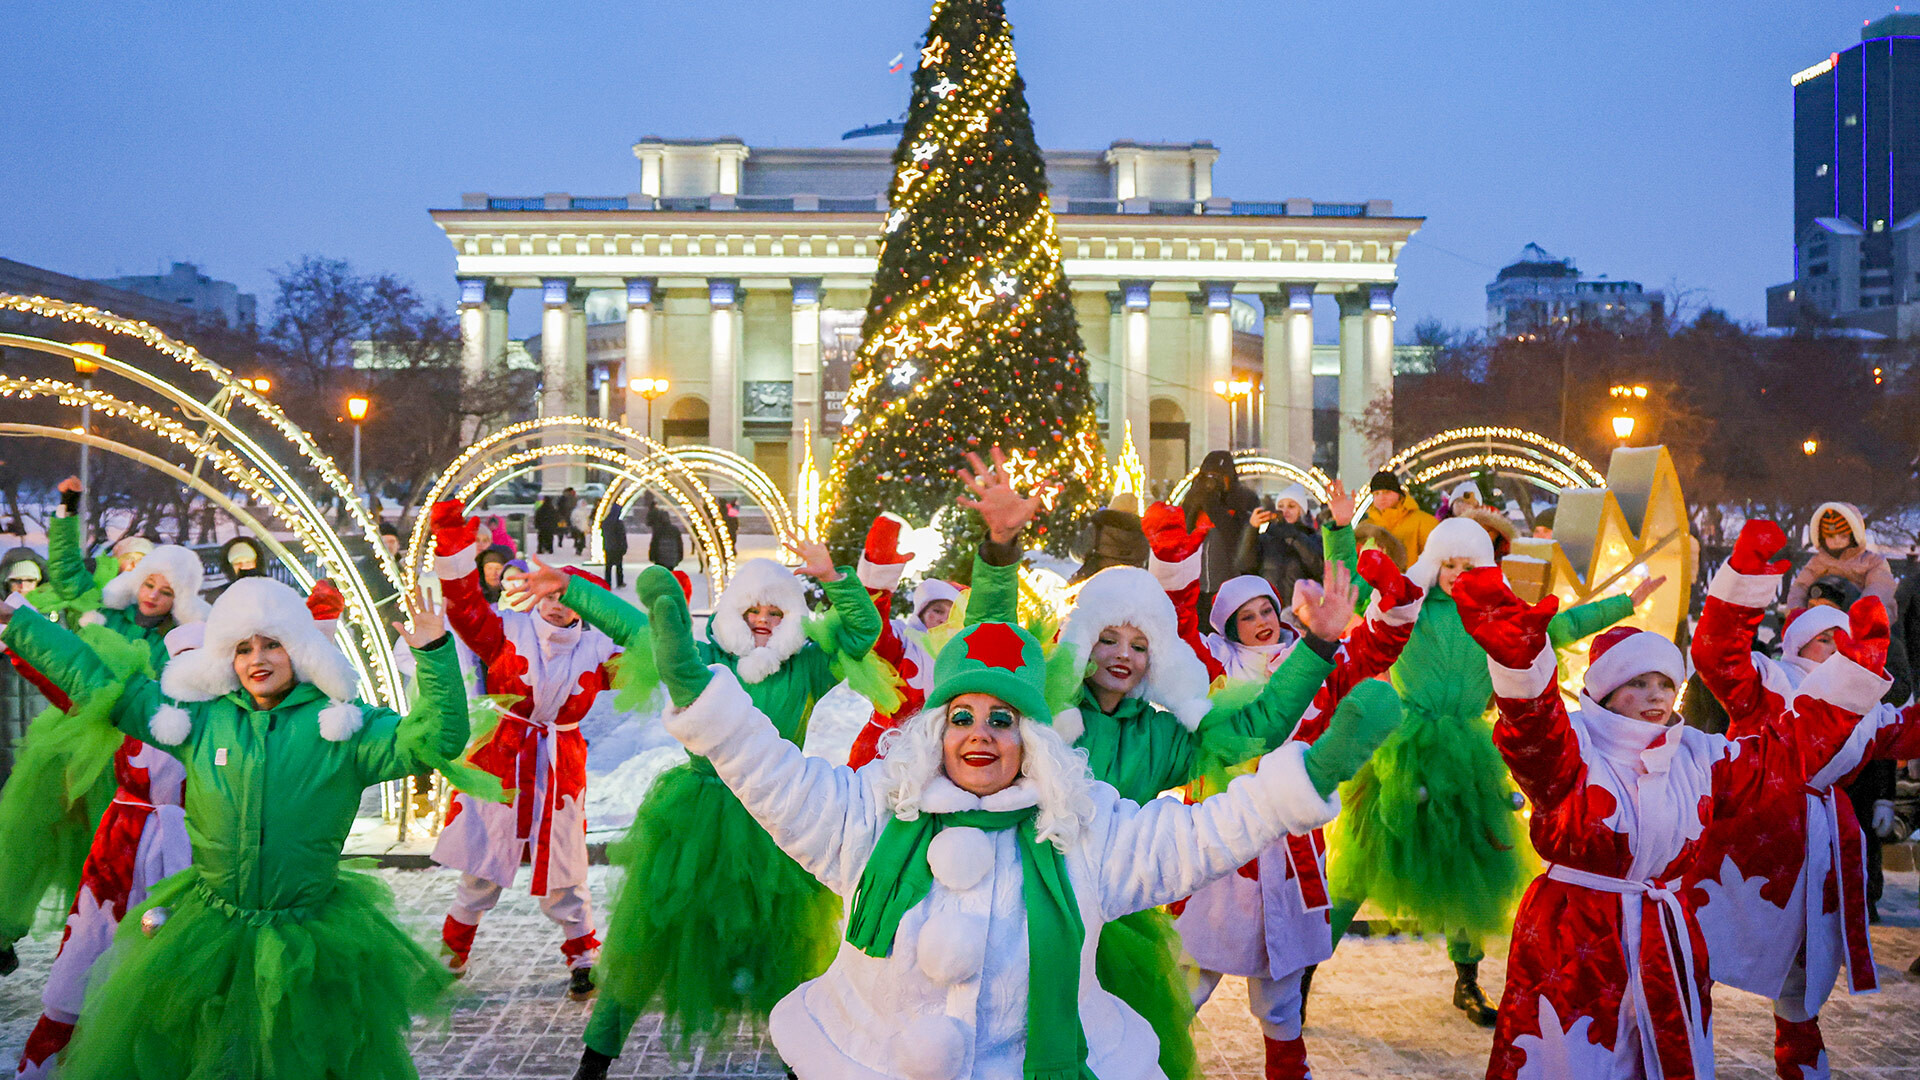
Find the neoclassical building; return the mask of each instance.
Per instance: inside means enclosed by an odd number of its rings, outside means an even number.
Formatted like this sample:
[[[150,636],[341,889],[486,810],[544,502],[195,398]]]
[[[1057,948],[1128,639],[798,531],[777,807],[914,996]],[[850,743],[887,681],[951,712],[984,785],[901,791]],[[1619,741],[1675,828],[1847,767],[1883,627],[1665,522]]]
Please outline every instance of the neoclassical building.
[[[617,416],[667,442],[699,441],[734,449],[790,483],[809,427],[822,461],[830,455],[873,271],[892,172],[887,148],[751,148],[738,139],[671,140],[648,137],[632,148],[640,164],[638,192],[611,196],[466,194],[460,208],[431,212],[456,249],[466,373],[476,377],[508,362],[507,299],[514,289],[542,290],[542,333],[525,344],[542,367],[542,413]],[[1100,151],[1048,151],[1046,159],[1065,263],[1099,405],[1115,451],[1128,422],[1154,479],[1177,478],[1209,448],[1259,446],[1301,464],[1316,460],[1354,482],[1389,455],[1345,422],[1391,391],[1397,257],[1423,219],[1395,215],[1390,202],[1240,201],[1214,191],[1214,145],[1120,142]],[[1326,297],[1338,306],[1339,344],[1314,348],[1314,308]],[[666,378],[671,390],[651,406],[627,387],[643,377]],[[1236,380],[1251,384],[1251,395],[1230,402],[1213,388]]]

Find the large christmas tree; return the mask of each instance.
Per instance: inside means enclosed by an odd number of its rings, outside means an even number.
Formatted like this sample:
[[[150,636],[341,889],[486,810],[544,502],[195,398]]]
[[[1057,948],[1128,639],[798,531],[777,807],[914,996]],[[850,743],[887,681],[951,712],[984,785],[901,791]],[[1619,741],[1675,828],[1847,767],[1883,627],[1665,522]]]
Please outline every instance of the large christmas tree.
[[[1031,539],[1062,550],[1075,522],[1100,504],[1108,477],[1077,326],[1064,276],[1043,161],[1033,133],[1002,0],[936,0],[920,57],[905,131],[893,157],[894,176],[881,251],[824,501],[832,516],[828,542],[839,551],[857,547],[870,521],[884,509],[922,523],[960,492],[953,474],[969,450],[985,454],[995,444],[1018,453],[1013,472],[1027,487],[1055,487]],[[973,515],[952,513],[946,569],[966,553]]]

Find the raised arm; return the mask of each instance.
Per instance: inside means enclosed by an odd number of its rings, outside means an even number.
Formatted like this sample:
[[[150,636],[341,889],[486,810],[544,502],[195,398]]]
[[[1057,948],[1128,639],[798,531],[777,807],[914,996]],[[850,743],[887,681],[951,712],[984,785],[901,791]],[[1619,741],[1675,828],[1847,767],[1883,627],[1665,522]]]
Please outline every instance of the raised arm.
[[[1295,731],[1333,669],[1340,636],[1350,619],[1354,590],[1344,565],[1329,565],[1321,595],[1304,609],[1308,632],[1270,677],[1255,700],[1237,708],[1216,707],[1203,721],[1198,733],[1204,749],[1195,768],[1204,768],[1210,760],[1244,759],[1250,755],[1222,748],[1256,746],[1262,754],[1284,743]]]
[[[1500,718],[1494,727],[1494,742],[1522,791],[1536,807],[1553,807],[1574,796],[1584,787],[1587,769],[1559,692],[1557,663],[1547,628],[1557,608],[1557,598],[1550,596],[1533,606],[1516,598],[1498,567],[1485,567],[1463,573],[1453,591],[1465,630],[1486,652]]]
[[[1636,605],[1632,596],[1616,594],[1585,604],[1575,606],[1557,614],[1549,624],[1548,631],[1553,648],[1557,650],[1568,648],[1580,641],[1598,634],[1632,615]]]
[[[77,478],[70,477],[58,486],[62,503],[48,523],[48,560],[50,581],[61,600],[73,600],[95,586],[94,577],[85,568],[82,546],[82,523],[78,515],[81,487]]]
[[[1006,470],[1007,458],[998,446],[992,448],[993,467],[989,468],[975,453],[966,455],[972,467],[959,469],[958,475],[970,495],[957,498],[957,504],[977,511],[988,533],[976,553],[964,626],[970,626],[990,620],[1017,624],[1019,537],[1041,506],[1041,496],[1021,497]]]
[[[1311,743],[1323,733],[1336,708],[1355,687],[1386,672],[1396,662],[1410,638],[1424,600],[1424,592],[1403,574],[1384,553],[1371,549],[1361,555],[1359,562],[1362,579],[1372,584],[1373,597],[1364,619],[1342,640],[1333,661],[1334,667],[1316,694],[1311,707],[1291,736],[1294,740]]]
[[[1253,859],[1266,846],[1286,833],[1303,835],[1333,819],[1338,810],[1337,786],[1352,775],[1400,720],[1400,700],[1389,686],[1377,681],[1358,688],[1340,708],[1324,741],[1314,746],[1284,746],[1265,754],[1255,774],[1234,779],[1224,793],[1191,805],[1169,799],[1153,799],[1143,806],[1115,799],[1102,852],[1102,908],[1107,919],[1178,899]]]
[[[551,569],[542,564],[537,572],[526,579],[529,583],[540,573],[551,573],[565,581],[564,588],[559,595],[559,602],[579,615],[587,623],[600,630],[623,648],[645,643],[649,622],[645,612],[609,591],[577,575],[568,575]]]
[[[1341,481],[1335,480],[1329,485],[1327,507],[1331,522],[1321,530],[1323,564],[1343,563],[1361,584],[1356,600],[1356,612],[1365,611],[1371,601],[1372,587],[1360,571],[1359,554],[1351,523],[1356,509],[1356,500]],[[1290,602],[1291,598],[1283,597],[1283,602]]]
[[[1161,585],[1175,611],[1178,633],[1204,665],[1211,679],[1225,674],[1225,668],[1207,647],[1200,632],[1198,611],[1203,558],[1202,547],[1213,526],[1203,514],[1193,529],[1188,530],[1183,510],[1164,502],[1155,502],[1148,507],[1142,518],[1143,529],[1149,543],[1149,570]]]
[[[465,519],[461,500],[445,500],[434,505],[431,512],[436,554],[434,569],[440,579],[445,605],[445,616],[452,629],[485,666],[491,666],[508,647],[502,617],[485,598],[477,563],[479,521]]]
[[[845,896],[853,890],[886,817],[879,793],[851,770],[805,754],[778,732],[725,667],[703,668],[692,647],[690,618],[676,583],[660,567],[649,567],[636,581],[636,591],[649,608],[655,655],[674,706],[663,716],[664,727],[692,753],[703,756],[779,847],[835,892]]]
[[[1690,646],[1692,662],[1706,687],[1728,712],[1730,738],[1750,734],[1785,707],[1781,696],[1767,689],[1752,656],[1756,630],[1779,590],[1779,580],[1789,564],[1770,561],[1785,545],[1785,536],[1772,522],[1750,521],[1743,527],[1731,557],[1712,577],[1706,600]]]

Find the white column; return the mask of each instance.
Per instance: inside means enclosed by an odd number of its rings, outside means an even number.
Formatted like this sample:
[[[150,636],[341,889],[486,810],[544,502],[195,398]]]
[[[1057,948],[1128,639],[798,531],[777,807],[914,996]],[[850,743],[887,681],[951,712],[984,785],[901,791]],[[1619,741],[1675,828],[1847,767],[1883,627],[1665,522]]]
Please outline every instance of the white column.
[[[738,289],[738,280],[714,278],[708,281],[711,310],[710,323],[710,374],[709,443],[719,448],[738,452],[740,439],[740,405],[741,389],[739,381],[736,326]]]
[[[1205,345],[1205,365],[1200,387],[1205,419],[1200,436],[1200,446],[1203,451],[1233,448],[1234,434],[1231,418],[1242,405],[1236,404],[1230,407],[1229,402],[1214,392],[1215,383],[1232,381],[1232,366],[1231,283],[1208,282],[1203,284],[1206,326]]]
[[[1283,285],[1283,291],[1262,297],[1266,308],[1264,351],[1265,419],[1263,437],[1268,453],[1306,468],[1314,463],[1312,362],[1314,286],[1308,282]]]
[[[1119,351],[1124,367],[1123,374],[1124,392],[1121,396],[1125,408],[1115,412],[1117,416],[1131,423],[1136,446],[1144,462],[1148,460],[1151,435],[1151,415],[1148,373],[1150,362],[1150,308],[1151,281],[1121,282],[1122,303],[1125,310],[1123,343]]]
[[[460,279],[461,295],[459,311],[460,329],[462,338],[461,381],[463,399],[490,374],[496,347],[490,336],[493,326],[489,301],[489,281],[479,278]],[[478,420],[469,414],[463,420],[463,442],[472,442],[478,435]],[[472,408],[477,402],[462,400],[463,411]]]
[[[625,331],[625,346],[624,384],[627,390],[625,423],[629,427],[658,440],[658,433],[648,429],[648,401],[632,388],[634,379],[654,377],[652,347],[655,280],[650,278],[629,278],[627,282],[627,305]]]
[[[572,280],[563,278],[543,279],[543,305],[541,350],[542,378],[540,412],[542,416],[565,415],[568,411],[569,383],[579,378],[570,367],[572,349],[569,341],[573,327],[571,306]],[[549,467],[542,470],[543,493],[557,493],[570,482],[566,469]]]
[[[810,429],[816,439],[820,438],[820,296],[822,281],[816,278],[795,278],[790,280],[791,294],[792,408],[789,463],[796,471],[805,458],[807,433]],[[793,483],[795,476],[773,478],[783,486]]]
[[[1108,407],[1108,427],[1105,436],[1109,457],[1117,457],[1121,449],[1128,412],[1127,401],[1125,345],[1126,317],[1123,292],[1108,292],[1109,314],[1108,347],[1106,356]],[[1135,439],[1144,442],[1146,433],[1136,431]]]
[[[1368,407],[1384,405],[1383,418],[1390,418],[1394,390],[1393,373],[1395,312],[1394,299],[1395,284],[1374,284],[1367,288],[1368,305],[1364,320],[1364,344],[1367,402]],[[1376,469],[1392,456],[1393,448],[1391,436],[1383,431],[1382,436],[1369,442],[1366,450],[1371,467]]]
[[[1366,442],[1354,425],[1363,418],[1367,398],[1364,342],[1365,322],[1369,297],[1365,292],[1349,292],[1339,294],[1340,313],[1339,328],[1339,415],[1337,476],[1356,489],[1370,477],[1376,466],[1369,456]]]

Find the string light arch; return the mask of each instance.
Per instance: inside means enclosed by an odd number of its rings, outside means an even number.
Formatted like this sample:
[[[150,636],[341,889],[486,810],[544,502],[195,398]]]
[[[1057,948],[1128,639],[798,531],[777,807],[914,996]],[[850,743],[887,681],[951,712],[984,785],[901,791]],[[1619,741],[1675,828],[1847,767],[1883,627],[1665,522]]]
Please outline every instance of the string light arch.
[[[1317,467],[1305,468],[1284,460],[1268,456],[1256,451],[1236,451],[1233,456],[1236,473],[1243,479],[1251,477],[1268,477],[1300,484],[1317,503],[1326,504],[1331,478]],[[1180,481],[1168,496],[1168,501],[1178,504],[1184,497],[1199,474],[1199,468],[1194,468]]]
[[[1564,489],[1606,487],[1607,479],[1599,469],[1573,449],[1537,433],[1517,428],[1471,425],[1442,432],[1402,450],[1382,466],[1414,484],[1434,488],[1444,488],[1489,472],[1500,478],[1514,478],[1555,497]],[[1371,501],[1371,492],[1363,492],[1357,514],[1364,514]]]

